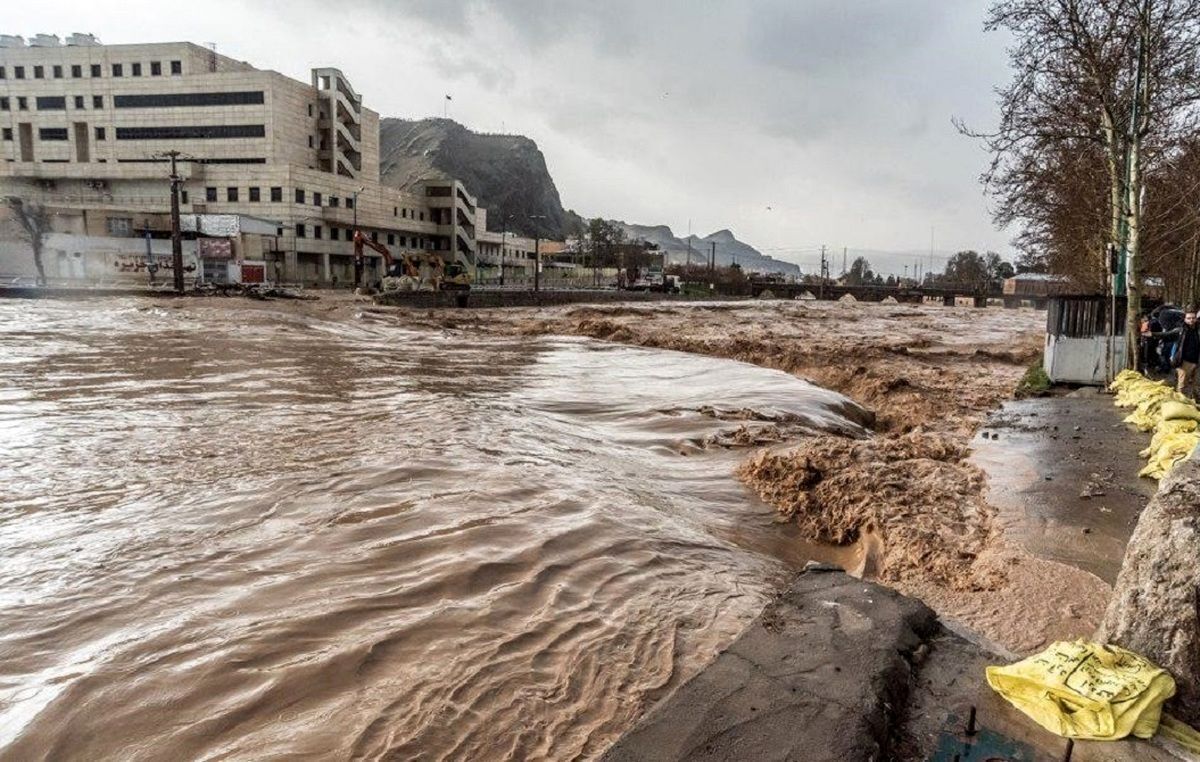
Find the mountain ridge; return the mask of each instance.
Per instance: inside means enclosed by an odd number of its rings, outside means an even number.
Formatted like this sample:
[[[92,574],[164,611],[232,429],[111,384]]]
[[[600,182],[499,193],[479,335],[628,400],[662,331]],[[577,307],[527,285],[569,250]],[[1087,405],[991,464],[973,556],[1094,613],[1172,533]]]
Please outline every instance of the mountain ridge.
[[[564,207],[544,157],[536,142],[526,136],[478,133],[453,120],[441,118],[414,120],[388,117],[380,120],[380,175],[386,185],[409,191],[423,179],[454,177],[461,180],[487,211],[489,230],[509,229],[527,236],[562,238],[585,223],[585,219]],[[717,265],[737,263],[747,270],[799,274],[799,266],[766,256],[750,245],[738,240],[730,228],[723,228],[703,238],[691,236],[691,262],[706,265],[715,241]],[[677,237],[668,225],[644,225],[613,220],[625,230],[627,236],[660,245],[671,263],[683,263],[689,259],[689,239]]]

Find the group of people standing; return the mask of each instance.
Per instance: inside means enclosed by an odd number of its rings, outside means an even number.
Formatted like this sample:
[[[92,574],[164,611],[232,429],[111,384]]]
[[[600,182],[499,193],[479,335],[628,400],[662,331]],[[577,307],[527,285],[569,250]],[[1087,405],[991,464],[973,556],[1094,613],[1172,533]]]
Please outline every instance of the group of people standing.
[[[1140,348],[1138,365],[1139,371],[1146,375],[1175,373],[1176,390],[1194,400],[1198,399],[1197,369],[1200,364],[1200,328],[1197,324],[1196,306],[1189,306],[1183,311],[1171,305],[1163,305],[1142,316]]]

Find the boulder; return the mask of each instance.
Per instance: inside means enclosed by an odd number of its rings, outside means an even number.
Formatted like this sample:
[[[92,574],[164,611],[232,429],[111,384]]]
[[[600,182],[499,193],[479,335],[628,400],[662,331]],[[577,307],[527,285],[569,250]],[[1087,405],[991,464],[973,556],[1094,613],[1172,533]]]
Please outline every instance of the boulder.
[[[1192,459],[1179,464],[1162,481],[1158,492],[1141,515],[1128,544],[1120,573],[1103,622],[1096,636],[1097,641],[1114,643],[1142,655],[1171,672],[1177,681],[1178,693],[1167,708],[1189,724],[1200,724],[1200,458],[1195,454]]]

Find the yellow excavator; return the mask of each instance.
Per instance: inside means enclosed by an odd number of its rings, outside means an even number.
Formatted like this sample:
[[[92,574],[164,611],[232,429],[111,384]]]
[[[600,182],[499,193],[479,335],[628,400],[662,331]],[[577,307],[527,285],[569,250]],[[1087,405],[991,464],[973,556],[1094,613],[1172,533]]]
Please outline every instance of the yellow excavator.
[[[432,253],[400,253],[398,261],[387,247],[369,238],[359,230],[353,232],[354,258],[356,281],[360,281],[364,265],[364,246],[380,253],[384,260],[384,275],[381,286],[383,291],[403,290],[408,291],[418,290],[435,291],[469,290],[471,286],[470,274],[464,266],[457,262],[446,263],[442,257]]]

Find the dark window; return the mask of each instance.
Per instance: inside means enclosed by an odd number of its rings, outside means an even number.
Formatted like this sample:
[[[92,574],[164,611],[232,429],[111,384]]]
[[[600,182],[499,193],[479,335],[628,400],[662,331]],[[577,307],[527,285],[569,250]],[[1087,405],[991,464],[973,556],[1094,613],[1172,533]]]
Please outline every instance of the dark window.
[[[39,128],[39,139],[43,141],[64,141],[68,140],[68,130],[65,128]]]
[[[188,191],[184,189],[180,189],[180,200],[182,204],[186,204],[190,202],[189,201]]]
[[[106,140],[106,127],[95,127],[94,133],[96,141],[102,141]]]
[[[318,225],[314,225],[313,232],[313,237],[316,239],[322,239],[322,226]]]
[[[131,66],[131,72],[132,76],[137,77],[142,76],[142,67],[140,63],[132,63]]]
[[[82,78],[82,65],[71,65],[71,76],[74,78]]]
[[[170,64],[170,71],[172,75],[178,75],[182,74],[182,62],[178,60],[173,60]]]
[[[76,95],[78,96],[74,96],[74,108],[81,110],[85,108],[85,103],[84,96]]]
[[[298,238],[305,238],[306,234],[305,225],[302,223],[297,223],[295,226],[295,236]]]
[[[11,128],[3,128],[2,132],[4,141],[11,141],[13,138],[13,133]]]
[[[123,77],[123,65],[118,63],[111,64],[112,77]]]
[[[237,202],[239,199],[239,191],[237,187],[227,187],[227,202]]]
[[[187,161],[193,164],[212,165],[261,165],[266,163],[266,159],[261,157],[251,158],[242,157],[232,158],[221,158],[192,158]],[[120,163],[162,163],[167,160],[160,158],[123,158],[116,160]]]
[[[66,110],[66,101],[65,96],[40,96],[36,98],[36,106],[39,111],[44,110]]]
[[[23,111],[28,109],[27,97],[23,96],[18,96],[17,103],[18,101],[18,109]]]
[[[206,197],[206,201],[211,202],[217,202],[217,187],[206,187],[205,191]]]
[[[34,65],[34,79],[40,79],[44,78],[44,67],[40,65]]]
[[[420,220],[421,221],[425,221],[425,212],[421,211],[419,216]]]
[[[398,209],[399,208],[395,207],[393,209],[393,216],[397,216],[398,214]]]
[[[0,79],[6,79],[7,77],[6,67],[2,66],[0,66]]]
[[[295,188],[295,202],[301,204],[305,203],[305,191],[300,188]]]
[[[152,61],[150,64],[150,72],[152,76],[160,76],[162,73],[161,62],[157,61]]]
[[[5,111],[10,111],[10,101],[8,97],[0,97],[0,110]]]
[[[376,231],[372,231],[370,235],[371,240],[376,243],[378,243],[378,232]]]
[[[93,109],[103,109],[103,95],[93,95],[92,100],[92,105]]]
[[[335,240],[335,241],[339,239],[339,229],[331,226],[329,231],[330,235],[330,240]]]
[[[124,127],[116,127],[116,139],[121,140],[206,139],[241,138],[265,137],[265,129],[263,125],[203,125],[199,126]]]
[[[340,201],[339,197],[335,196],[331,196],[329,199],[329,206],[335,208],[339,207]]]
[[[283,195],[283,191],[282,187],[272,187],[270,190],[270,200],[273,202],[281,202]]]
[[[346,208],[353,209],[355,205],[354,197],[346,198]]]
[[[312,117],[314,112],[313,110],[313,106],[310,102],[307,107],[308,115],[310,117]]]
[[[391,233],[387,233],[387,241],[388,245],[395,245],[395,236]]]
[[[63,77],[63,69],[61,65],[53,65],[53,76],[56,80]]]
[[[251,202],[260,202],[260,187],[250,187],[248,190],[248,200]]]
[[[321,192],[313,192],[313,206],[321,206],[322,196]]]
[[[101,65],[99,64],[90,64],[90,76],[94,78],[98,78],[102,76]]]
[[[25,79],[25,70],[23,66],[14,66],[14,75],[16,79]]]
[[[114,108],[138,108],[202,106],[255,105],[264,103],[264,91],[237,91],[231,92],[186,93],[119,95],[113,97]]]
[[[314,145],[314,139],[312,135],[308,135],[307,137],[308,141],[308,147],[313,149]]]

